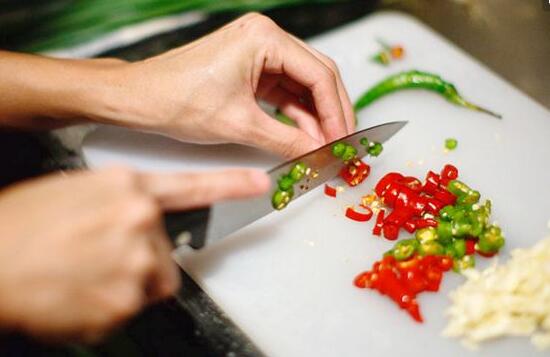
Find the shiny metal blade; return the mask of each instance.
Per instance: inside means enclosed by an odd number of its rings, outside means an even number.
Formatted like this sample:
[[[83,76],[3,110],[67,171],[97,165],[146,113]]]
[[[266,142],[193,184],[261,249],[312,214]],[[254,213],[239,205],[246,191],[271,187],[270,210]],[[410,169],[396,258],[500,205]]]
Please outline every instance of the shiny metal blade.
[[[332,142],[311,152],[282,164],[268,171],[272,184],[272,189],[260,197],[249,199],[227,201],[212,206],[209,219],[206,238],[208,244],[220,239],[270,213],[274,210],[271,203],[271,198],[277,187],[277,180],[283,175],[287,174],[296,163],[303,162],[313,171],[308,181],[302,186],[297,184],[294,188],[294,200],[336,176],[342,167],[342,160],[332,155]],[[408,123],[405,121],[387,123],[369,128],[339,139],[334,142],[342,142],[350,144],[357,148],[361,147],[359,142],[364,136],[370,141],[384,143]]]

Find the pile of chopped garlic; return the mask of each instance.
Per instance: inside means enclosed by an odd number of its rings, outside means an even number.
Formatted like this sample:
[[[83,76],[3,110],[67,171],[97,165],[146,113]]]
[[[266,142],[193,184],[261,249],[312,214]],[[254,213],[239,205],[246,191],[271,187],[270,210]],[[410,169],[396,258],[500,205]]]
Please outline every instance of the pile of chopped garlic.
[[[500,265],[495,264],[481,273],[472,269],[464,272],[467,278],[466,282],[450,294],[452,305],[447,311],[449,322],[443,333],[445,336],[462,338],[462,342],[468,347],[476,348],[480,342],[504,336],[530,336],[532,342],[537,348],[542,349],[550,348],[550,237],[529,249],[519,249],[512,252],[511,258],[506,264]]]

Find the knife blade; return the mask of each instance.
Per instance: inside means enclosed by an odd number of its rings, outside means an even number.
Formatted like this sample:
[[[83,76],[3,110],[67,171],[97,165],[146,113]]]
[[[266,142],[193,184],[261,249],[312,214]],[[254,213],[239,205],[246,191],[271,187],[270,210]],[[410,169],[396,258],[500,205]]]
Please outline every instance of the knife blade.
[[[360,141],[364,136],[370,141],[384,143],[407,124],[406,120],[382,124],[365,129],[325,145],[313,151],[277,166],[266,173],[270,176],[272,185],[271,189],[263,195],[258,197],[217,203],[211,207],[190,212],[178,212],[165,215],[165,223],[168,234],[177,246],[188,243],[192,248],[199,249],[228,235],[266,215],[275,210],[271,203],[271,197],[277,188],[277,180],[283,175],[287,174],[296,163],[301,162],[316,173],[311,175],[308,183],[294,188],[294,200],[329,180],[337,176],[342,166],[342,160],[332,155],[332,145],[336,142],[342,142],[361,148]]]

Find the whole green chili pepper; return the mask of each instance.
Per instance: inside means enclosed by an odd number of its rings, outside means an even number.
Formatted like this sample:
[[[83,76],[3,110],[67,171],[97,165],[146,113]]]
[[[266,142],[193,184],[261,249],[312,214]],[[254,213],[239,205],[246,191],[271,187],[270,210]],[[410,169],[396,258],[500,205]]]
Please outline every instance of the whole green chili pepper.
[[[364,108],[379,98],[387,94],[404,89],[424,89],[436,92],[440,94],[450,102],[459,106],[485,113],[500,119],[502,116],[486,109],[478,106],[465,100],[458,92],[454,85],[444,80],[438,75],[428,73],[415,70],[404,72],[393,75],[380,82],[363,94],[357,101],[354,106],[355,111],[357,112]]]

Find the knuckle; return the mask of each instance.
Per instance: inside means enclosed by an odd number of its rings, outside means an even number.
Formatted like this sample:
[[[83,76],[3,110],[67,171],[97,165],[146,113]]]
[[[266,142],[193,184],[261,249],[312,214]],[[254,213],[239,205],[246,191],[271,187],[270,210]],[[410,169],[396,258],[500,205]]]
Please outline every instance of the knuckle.
[[[122,166],[119,166],[108,169],[107,174],[110,183],[118,187],[123,187],[127,188],[131,187],[135,187],[137,183],[137,176],[135,172],[130,168]]]
[[[298,140],[291,140],[284,143],[281,148],[281,154],[285,157],[293,157],[300,153],[300,144]]]
[[[331,82],[331,83],[335,83],[336,81],[336,74],[327,66],[321,70],[321,74],[322,78]]]
[[[155,256],[148,243],[147,246],[138,253],[131,263],[130,270],[132,273],[138,275],[138,278],[141,278],[141,276],[146,275],[150,273],[155,270],[156,265],[156,261]]]
[[[160,218],[161,214],[161,210],[157,202],[153,199],[148,197],[143,196],[139,196],[128,200],[127,204],[127,208],[123,214],[127,217],[128,222],[132,225],[151,225],[156,223]]]
[[[339,73],[338,65],[337,64],[332,58],[328,57],[325,56],[326,62],[328,67],[335,73]]]
[[[274,28],[278,28],[278,27],[273,20],[266,16],[258,13],[252,13],[248,19],[247,18],[246,25],[247,29],[252,31],[256,33],[260,33],[271,32]]]

